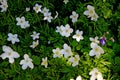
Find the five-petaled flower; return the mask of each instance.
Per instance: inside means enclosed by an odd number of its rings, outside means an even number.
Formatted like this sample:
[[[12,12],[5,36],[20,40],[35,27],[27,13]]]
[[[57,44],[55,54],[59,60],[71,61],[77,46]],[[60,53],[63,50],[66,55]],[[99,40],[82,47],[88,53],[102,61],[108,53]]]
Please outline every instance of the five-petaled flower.
[[[18,35],[16,34],[9,33],[8,36],[7,40],[12,42],[12,44],[15,44],[15,42],[19,42]]]
[[[75,55],[74,57],[72,56],[67,60],[70,62],[71,62],[73,67],[74,67],[79,64],[80,57],[78,56],[80,55]]]
[[[59,58],[64,54],[62,54],[60,49],[58,48],[54,49],[51,51],[54,53],[53,56],[54,58],[58,57]]]
[[[37,41],[33,41],[32,45],[30,45],[31,48],[35,48],[37,45],[38,47],[39,41],[38,39]]]
[[[98,17],[99,17],[96,13],[93,6],[89,5],[87,5],[87,9],[89,10],[84,11],[83,15],[84,13],[84,15],[88,16],[89,19],[91,16],[91,20],[96,21],[97,21]]]
[[[20,28],[24,29],[28,27],[30,27],[29,21],[25,21],[25,17],[23,15],[21,18],[19,17],[16,18],[17,24],[15,25],[22,27]]]
[[[14,58],[19,58],[20,56],[17,52],[12,50],[9,46],[3,45],[2,48],[4,52],[4,53],[0,55],[1,58],[4,59],[8,58],[9,59],[9,63],[14,63]]]
[[[71,18],[73,23],[75,23],[77,20],[79,16],[75,11],[72,11],[72,15],[70,15],[70,19]]]
[[[22,65],[22,69],[24,70],[28,68],[27,67],[31,68],[32,70],[34,67],[34,66],[32,62],[33,60],[30,58],[29,57],[27,54],[24,54],[24,59],[20,61],[20,65]]]
[[[41,65],[45,66],[46,69],[48,65],[47,57],[44,58],[42,58],[42,62]]]
[[[89,52],[89,55],[92,56],[96,55],[97,58],[99,58],[102,53],[103,55],[104,51],[100,46],[99,47],[97,43],[92,42],[91,45],[92,50]]]
[[[40,33],[38,33],[34,31],[32,35],[30,35],[33,39],[34,40],[39,38]]]
[[[89,75],[91,75],[90,80],[97,80],[95,79],[100,80],[104,80],[102,76],[102,73],[98,71],[98,69],[97,68],[93,68],[92,71],[90,71]]]
[[[69,58],[68,57],[73,55],[72,50],[71,52],[71,47],[69,46],[65,43],[63,46],[63,50],[62,48],[61,52],[64,56],[65,58]]]
[[[76,39],[79,43],[79,41],[84,39],[82,35],[83,35],[83,31],[76,30],[76,35],[73,35],[73,39]]]
[[[89,38],[90,40],[91,41],[98,44],[99,43],[98,36],[97,36],[94,38],[91,37]]]
[[[36,13],[41,12],[41,8],[42,6],[36,3],[34,7],[33,6],[33,11],[34,9]]]
[[[46,13],[44,15],[44,19],[42,20],[47,20],[48,22],[52,22],[50,21],[54,18],[51,16],[51,12]]]

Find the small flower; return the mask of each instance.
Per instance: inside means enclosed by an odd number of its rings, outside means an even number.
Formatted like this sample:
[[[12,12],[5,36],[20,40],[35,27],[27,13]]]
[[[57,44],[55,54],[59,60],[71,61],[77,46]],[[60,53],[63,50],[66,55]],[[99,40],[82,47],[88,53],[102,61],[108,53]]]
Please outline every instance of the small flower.
[[[34,40],[31,46],[30,44],[31,49],[32,48],[36,48],[34,47],[38,46],[39,42],[37,39],[36,43]]]
[[[77,21],[79,15],[74,11],[72,11],[72,15],[70,15],[70,19],[71,18],[73,23]]]
[[[101,54],[105,53],[104,52],[104,50],[99,46],[97,45],[99,44],[97,44],[93,42],[92,41],[91,46],[92,49],[89,53],[89,55],[92,56],[96,55],[97,58],[99,58]]]
[[[41,8],[42,6],[38,4],[34,4],[36,5],[33,7],[33,11],[34,9],[36,13],[41,12]]]
[[[25,17],[23,15],[21,18],[18,17],[16,18],[17,24],[15,25],[19,26],[24,29],[30,26],[29,21],[25,21]]]
[[[59,28],[59,26],[55,27],[57,28],[56,32],[58,32],[63,36],[64,36],[63,32],[65,29],[65,28],[62,24]]]
[[[84,11],[84,13],[83,14],[87,16],[89,17],[87,18],[92,17],[93,17],[95,13],[94,7],[90,5],[87,5],[87,9],[89,10]]]
[[[42,57],[42,61],[41,65],[45,66],[46,69],[48,65],[47,58],[47,57],[43,58]]]
[[[90,71],[89,75],[91,75],[90,80],[97,80],[95,79],[100,80],[104,80],[102,76],[102,73],[97,70],[99,69],[95,68],[91,71]]]
[[[105,37],[101,37],[100,39],[100,43],[103,45],[105,45],[106,41],[106,38]]]
[[[28,68],[26,67],[28,67],[32,69],[34,68],[34,66],[32,62],[32,59],[30,58],[29,57],[27,54],[24,54],[24,59],[20,61],[20,65],[22,65],[22,69],[24,70]]]
[[[4,59],[8,58],[9,59],[9,63],[14,63],[14,58],[19,58],[20,56],[17,52],[13,51],[9,46],[3,45],[2,48],[4,52],[4,53],[0,55],[1,58]]]
[[[84,11],[84,13],[83,14],[89,17],[88,18],[92,17],[91,18],[91,20],[96,21],[97,21],[98,17],[99,17],[96,13],[93,6],[89,5],[87,5],[88,10]]]
[[[15,42],[19,42],[19,39],[17,37],[19,36],[16,34],[9,33],[8,36],[7,40],[12,42],[12,44],[15,44]]]
[[[69,27],[71,26],[68,24],[66,24],[62,33],[63,36],[67,37],[71,36],[70,35],[73,31],[73,29]]]
[[[50,21],[54,18],[51,16],[51,12],[47,13],[45,13],[44,18],[43,20],[47,20],[48,22],[52,22]]]
[[[84,39],[82,35],[83,35],[83,31],[76,30],[76,35],[73,35],[73,39],[76,39],[79,43],[79,41]]]
[[[27,7],[26,10],[27,12],[30,11],[30,7]]]
[[[0,8],[1,8],[1,12],[3,12],[7,11],[8,6],[7,1],[8,0],[2,0],[0,3],[1,3]]]
[[[65,43],[63,46],[63,50],[62,48],[61,53],[65,56],[63,57],[68,58],[70,56],[72,56],[73,52],[72,54],[71,47],[69,46]]]
[[[62,55],[61,50],[58,48],[54,49],[51,51],[54,53],[53,56],[54,58],[58,57],[59,59]]]
[[[48,13],[49,13],[49,9],[48,9],[45,7],[44,7],[41,12],[42,14],[43,12],[44,16]]]
[[[36,33],[35,30],[32,35],[30,35],[33,39],[34,40],[39,38],[40,33]]]
[[[69,60],[68,61],[72,63],[73,68],[74,67],[79,64],[80,57],[78,56],[80,55],[75,55],[73,58],[73,56],[69,58]]]
[[[66,4],[70,1],[68,0],[67,0],[62,1]]]
[[[91,37],[89,38],[90,40],[91,41],[98,44],[99,43],[98,36],[97,36],[94,38]]]

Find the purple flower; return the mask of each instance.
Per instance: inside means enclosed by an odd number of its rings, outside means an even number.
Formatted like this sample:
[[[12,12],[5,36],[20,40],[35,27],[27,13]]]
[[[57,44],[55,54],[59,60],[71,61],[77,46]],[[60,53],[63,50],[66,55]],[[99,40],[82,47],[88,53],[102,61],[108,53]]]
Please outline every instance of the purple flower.
[[[107,38],[103,37],[100,39],[100,43],[103,45],[105,45],[106,41],[106,39]]]

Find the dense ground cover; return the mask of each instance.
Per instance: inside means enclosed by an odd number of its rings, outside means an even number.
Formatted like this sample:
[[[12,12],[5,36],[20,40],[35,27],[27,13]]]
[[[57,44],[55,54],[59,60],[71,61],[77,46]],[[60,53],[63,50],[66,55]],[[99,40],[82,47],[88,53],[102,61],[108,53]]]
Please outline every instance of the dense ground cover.
[[[99,80],[119,80],[120,78],[119,74],[120,74],[120,28],[120,6],[118,0],[60,0],[11,0],[0,0],[0,58],[0,80],[31,80],[74,80],[72,79],[81,80],[95,80],[96,77]]]

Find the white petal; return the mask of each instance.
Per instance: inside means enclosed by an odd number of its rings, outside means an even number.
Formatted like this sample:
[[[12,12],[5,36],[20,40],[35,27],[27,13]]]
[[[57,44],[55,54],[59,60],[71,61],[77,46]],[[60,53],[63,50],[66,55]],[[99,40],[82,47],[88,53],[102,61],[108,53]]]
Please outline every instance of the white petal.
[[[9,63],[14,63],[14,58],[9,58]]]
[[[81,76],[79,76],[75,79],[78,80],[82,80]]]
[[[31,62],[27,65],[32,69],[34,68],[34,66],[32,62]]]
[[[27,67],[27,65],[25,63],[23,66],[22,64],[22,68],[24,71]]]
[[[85,10],[83,14],[87,16],[88,14],[89,16],[89,11],[87,9],[86,12]]]
[[[94,56],[95,54],[95,53],[92,49],[89,53],[90,56]]]
[[[6,53],[2,53],[0,56],[2,59],[6,59],[7,58],[7,54]]]
[[[21,60],[20,63],[20,65],[25,64],[25,60]]]

